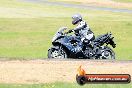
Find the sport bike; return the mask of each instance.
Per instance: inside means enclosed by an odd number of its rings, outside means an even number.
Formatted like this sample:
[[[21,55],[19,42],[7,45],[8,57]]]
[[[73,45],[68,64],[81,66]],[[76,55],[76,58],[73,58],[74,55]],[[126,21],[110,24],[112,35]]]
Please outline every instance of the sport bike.
[[[103,35],[101,35],[96,38],[89,43],[88,44],[81,41],[81,39],[78,33],[73,33],[75,34],[70,35],[70,32],[64,32],[67,28],[65,27],[63,27],[58,30],[60,31],[57,31],[52,40],[52,46],[49,48],[48,53],[48,58],[65,58],[63,59],[67,58],[84,59],[115,59],[115,54],[113,50],[109,47],[107,46],[110,45],[114,48],[116,47],[116,45],[114,41],[113,42],[114,37],[112,37],[112,33],[107,33]]]

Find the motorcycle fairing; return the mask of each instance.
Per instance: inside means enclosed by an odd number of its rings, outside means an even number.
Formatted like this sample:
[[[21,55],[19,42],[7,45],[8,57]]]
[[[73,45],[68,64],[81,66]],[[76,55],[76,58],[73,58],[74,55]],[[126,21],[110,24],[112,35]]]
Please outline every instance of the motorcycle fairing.
[[[54,45],[59,44],[60,44],[67,49],[68,49],[69,52],[71,57],[76,57],[80,56],[80,58],[84,58],[82,57],[83,55],[82,49],[83,47],[82,42],[78,39],[76,37],[76,40],[73,36],[69,36],[69,37],[60,38],[57,40],[51,43]],[[70,42],[74,41],[78,44],[74,45]]]

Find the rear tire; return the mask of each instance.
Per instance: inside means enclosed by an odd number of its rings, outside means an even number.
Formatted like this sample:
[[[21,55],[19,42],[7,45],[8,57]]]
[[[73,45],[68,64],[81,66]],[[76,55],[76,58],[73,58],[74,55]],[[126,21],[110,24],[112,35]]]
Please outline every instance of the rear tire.
[[[105,46],[101,47],[101,48],[100,52],[101,50],[101,54],[100,59],[115,59],[115,54],[113,50],[109,47],[108,46]]]
[[[52,58],[61,59],[67,58],[67,54],[63,48],[58,46],[53,46],[55,47],[51,47],[48,51],[48,58],[51,59],[51,58],[54,59]]]

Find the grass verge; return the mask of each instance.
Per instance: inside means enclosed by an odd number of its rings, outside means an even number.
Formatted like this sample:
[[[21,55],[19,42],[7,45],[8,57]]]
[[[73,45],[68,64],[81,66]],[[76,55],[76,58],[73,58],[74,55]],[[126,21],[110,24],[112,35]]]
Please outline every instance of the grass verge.
[[[55,82],[57,83],[53,83],[41,84],[0,84],[0,88],[81,88],[79,87],[84,88],[131,88],[132,86],[131,84],[87,84],[83,86],[81,86],[75,83],[67,83]]]
[[[130,3],[128,2],[132,3],[132,0],[112,0],[114,1],[121,2],[125,2]]]

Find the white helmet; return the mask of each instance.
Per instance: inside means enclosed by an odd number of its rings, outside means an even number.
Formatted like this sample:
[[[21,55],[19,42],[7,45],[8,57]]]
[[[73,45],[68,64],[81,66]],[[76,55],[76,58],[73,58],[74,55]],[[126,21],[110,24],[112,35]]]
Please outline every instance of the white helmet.
[[[80,14],[76,14],[72,16],[73,21],[72,22],[73,25],[77,24],[78,22],[82,21],[82,16]]]

